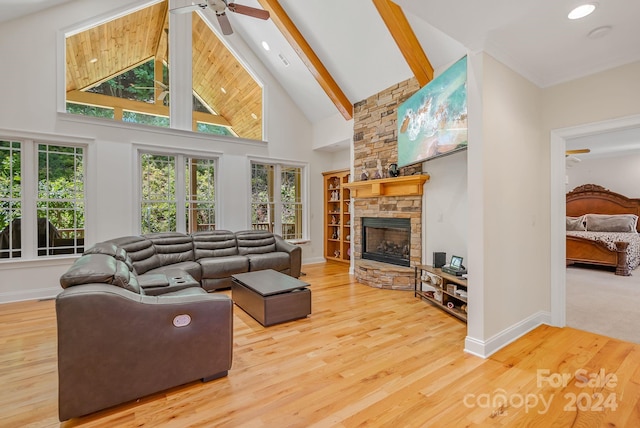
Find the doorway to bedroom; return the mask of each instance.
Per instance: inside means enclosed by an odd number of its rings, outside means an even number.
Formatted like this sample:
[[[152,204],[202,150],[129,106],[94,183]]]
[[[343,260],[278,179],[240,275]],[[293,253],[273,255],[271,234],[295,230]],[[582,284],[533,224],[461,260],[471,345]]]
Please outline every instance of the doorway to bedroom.
[[[566,267],[565,211],[565,194],[583,184],[596,184],[631,198],[640,198],[640,188],[632,185],[640,180],[640,169],[636,167],[640,162],[640,115],[554,131],[551,136],[551,181],[552,271],[551,305],[552,319],[555,325],[567,326],[632,342],[640,343],[640,334],[627,327],[640,324],[640,277],[640,268],[636,268],[630,276],[620,276],[609,270],[584,266]],[[591,147],[592,152],[567,162],[565,150]]]

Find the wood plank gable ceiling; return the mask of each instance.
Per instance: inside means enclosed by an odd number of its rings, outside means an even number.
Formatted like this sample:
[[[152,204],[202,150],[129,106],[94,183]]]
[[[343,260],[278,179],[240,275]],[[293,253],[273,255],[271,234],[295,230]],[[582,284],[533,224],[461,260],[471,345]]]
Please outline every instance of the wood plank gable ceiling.
[[[79,92],[98,85],[153,58],[168,64],[167,34],[168,22],[168,2],[164,1],[74,35],[67,38],[67,87],[68,99],[87,102]],[[252,139],[262,139],[262,89],[197,13],[193,13],[193,88],[196,95],[215,117],[208,122],[228,126],[240,137]],[[277,0],[258,0],[262,7],[270,12],[272,20],[295,50],[346,121],[352,118],[353,106],[339,86]],[[372,0],[391,34],[421,86],[433,79],[433,69],[400,7],[390,0]],[[161,110],[145,107],[147,112],[164,111],[164,106],[158,106]],[[194,112],[194,120],[201,119],[206,122],[201,113]]]
[[[129,109],[150,114],[168,115],[168,108],[156,99],[156,106],[116,99],[109,101],[109,97],[83,92],[152,59],[159,65],[163,63],[170,65],[167,40],[168,18],[168,2],[164,1],[68,37],[66,41],[67,55],[66,87],[68,100],[77,102]],[[208,114],[194,111],[194,120],[230,127],[235,134],[242,138],[262,140],[262,88],[231,53],[197,13],[193,13],[192,31],[193,37],[193,94],[210,110]],[[162,74],[156,74],[155,80],[162,81]]]

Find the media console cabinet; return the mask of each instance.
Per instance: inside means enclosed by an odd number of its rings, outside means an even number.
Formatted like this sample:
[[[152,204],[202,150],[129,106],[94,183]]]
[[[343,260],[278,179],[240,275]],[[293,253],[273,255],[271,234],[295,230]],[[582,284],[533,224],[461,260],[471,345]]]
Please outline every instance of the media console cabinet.
[[[467,280],[462,277],[449,274],[444,272],[439,268],[427,265],[417,265],[415,271],[414,296],[418,296],[446,312],[465,322],[467,321]]]

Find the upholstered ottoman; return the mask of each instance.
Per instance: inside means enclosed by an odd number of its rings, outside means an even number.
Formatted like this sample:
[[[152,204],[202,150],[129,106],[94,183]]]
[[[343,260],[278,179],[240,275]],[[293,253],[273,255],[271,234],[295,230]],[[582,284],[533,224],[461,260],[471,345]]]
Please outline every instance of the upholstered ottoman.
[[[274,270],[270,269],[232,275],[232,298],[236,305],[250,315],[264,326],[268,326],[279,323],[297,319],[304,318],[311,313],[311,291],[307,288],[309,284]]]

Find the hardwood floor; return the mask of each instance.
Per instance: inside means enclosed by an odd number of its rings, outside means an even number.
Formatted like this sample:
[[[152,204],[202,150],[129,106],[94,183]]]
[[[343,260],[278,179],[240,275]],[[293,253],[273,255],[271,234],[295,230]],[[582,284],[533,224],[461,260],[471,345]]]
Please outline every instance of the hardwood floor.
[[[640,346],[569,328],[560,329],[542,326],[485,360],[463,352],[466,325],[407,292],[375,289],[356,283],[341,263],[331,263],[303,266],[313,293],[313,314],[308,318],[265,328],[235,306],[234,311],[234,363],[227,377],[206,383],[195,382],[61,424],[57,420],[57,378],[55,310],[53,301],[0,304],[0,426],[15,427],[103,427],[176,426],[254,427],[455,426],[561,427],[640,426]],[[566,386],[562,386],[561,377],[566,376]]]

